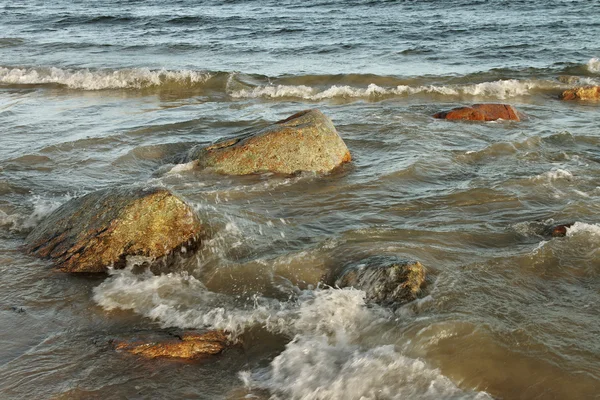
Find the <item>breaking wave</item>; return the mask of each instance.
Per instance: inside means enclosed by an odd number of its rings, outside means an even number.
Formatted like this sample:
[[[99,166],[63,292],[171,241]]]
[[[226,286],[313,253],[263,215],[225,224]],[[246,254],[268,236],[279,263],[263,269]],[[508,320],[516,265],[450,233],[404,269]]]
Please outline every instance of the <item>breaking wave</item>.
[[[182,328],[224,329],[236,337],[252,326],[259,325],[271,332],[293,338],[283,351],[267,367],[240,373],[240,377],[250,391],[254,389],[270,391],[274,399],[395,399],[417,397],[427,399],[447,398],[456,399],[491,399],[485,392],[463,391],[438,370],[430,367],[423,361],[403,356],[393,344],[368,344],[362,339],[373,335],[392,317],[391,312],[379,307],[365,305],[365,292],[351,289],[321,289],[305,291],[297,299],[285,302],[257,297],[247,306],[235,305],[228,296],[210,292],[194,277],[184,274],[172,274],[157,276],[146,274],[136,275],[127,269],[111,272],[112,276],[94,290],[94,300],[106,310],[127,309],[161,322],[165,326],[174,326]]]
[[[590,72],[595,73],[600,73],[600,59],[598,58],[592,58],[588,61],[587,66],[587,68]]]
[[[421,94],[431,94],[456,97],[464,96],[485,97],[500,99],[530,95],[533,91],[554,90],[560,89],[564,86],[557,82],[548,81],[528,80],[524,81],[512,79],[465,85],[431,85],[415,86],[399,85],[395,87],[384,87],[371,83],[365,88],[349,86],[339,86],[335,85],[322,90],[317,88],[303,85],[274,85],[260,86],[250,89],[233,90],[230,94],[233,98],[279,98],[290,97],[316,101],[331,98],[360,98],[406,96]]]
[[[153,70],[140,68],[111,70],[63,69],[54,67],[42,68],[14,68],[0,67],[0,84],[27,85],[44,85],[48,84],[63,85],[72,89],[92,90],[115,89],[139,89],[155,87],[166,85],[174,85],[193,86],[205,83],[213,76],[209,73],[204,71],[182,70],[177,71],[165,70]]]

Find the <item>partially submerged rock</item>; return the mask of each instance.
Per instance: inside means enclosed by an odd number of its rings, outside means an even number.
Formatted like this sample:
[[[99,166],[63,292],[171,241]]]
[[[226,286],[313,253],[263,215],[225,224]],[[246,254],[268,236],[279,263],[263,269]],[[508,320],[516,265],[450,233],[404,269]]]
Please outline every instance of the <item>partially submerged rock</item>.
[[[167,340],[155,342],[130,342],[124,341],[116,342],[115,349],[124,351],[147,358],[156,358],[161,357],[193,360],[221,353],[225,349],[231,344],[225,332],[221,331],[211,331],[204,333],[189,332],[177,337],[171,338]]]
[[[335,281],[335,285],[341,288],[346,287],[351,287],[365,291],[367,300],[383,305],[397,305],[415,300],[425,283],[426,274],[423,265],[417,261],[409,261],[394,257],[374,256],[348,266],[343,270],[339,278]]]
[[[454,120],[488,121],[494,121],[499,119],[515,121],[520,121],[519,113],[511,105],[503,104],[476,104],[470,107],[463,107],[455,108],[451,110],[437,113],[432,117],[436,118]]]
[[[318,110],[314,109],[300,112],[270,126],[257,133],[236,138],[220,141],[210,146],[203,148],[193,149],[190,154],[192,159],[197,159],[199,167],[208,168],[219,173],[235,175],[243,175],[262,172],[269,172],[285,174],[290,174],[301,171],[324,173],[329,172],[342,164],[351,160],[351,156],[349,150],[337,132],[331,120]]]
[[[568,90],[566,90],[561,94],[560,98],[563,100],[600,100],[600,86],[588,86],[586,87],[580,87]]]
[[[25,250],[29,253],[44,259],[51,259],[55,266],[66,272],[105,272],[109,266],[124,267],[128,256],[142,256],[152,260],[157,260],[176,250],[188,250],[198,245],[202,228],[200,221],[192,209],[180,199],[164,188],[140,188],[123,187],[97,191],[69,201],[60,207],[42,221],[36,229],[27,237]]]
[[[571,227],[574,223],[569,223],[565,224],[562,224],[550,227],[549,232],[549,236],[556,237],[562,237],[566,236],[567,232],[567,229]]]

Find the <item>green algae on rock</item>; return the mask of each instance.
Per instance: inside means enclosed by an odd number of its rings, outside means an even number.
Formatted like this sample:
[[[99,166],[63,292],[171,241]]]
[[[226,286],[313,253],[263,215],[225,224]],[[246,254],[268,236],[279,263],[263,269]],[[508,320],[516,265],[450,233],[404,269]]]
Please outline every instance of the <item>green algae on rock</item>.
[[[52,260],[55,266],[66,272],[105,272],[109,266],[124,267],[127,256],[142,256],[157,261],[173,251],[198,246],[202,227],[200,220],[191,208],[180,199],[164,188],[142,188],[122,187],[100,190],[72,200],[64,204],[43,220],[35,230],[27,237],[25,251],[41,258]]]
[[[346,287],[351,287],[365,291],[367,300],[383,305],[398,305],[415,300],[425,283],[426,274],[425,269],[420,262],[404,260],[397,257],[383,256],[373,256],[356,263],[352,263],[343,270],[339,278],[335,281],[335,285],[341,288]]]
[[[190,152],[190,157],[197,160],[200,167],[210,169],[218,173],[233,175],[245,175],[254,173],[267,172],[286,174],[291,174],[302,171],[325,173],[329,172],[343,163],[351,161],[351,155],[346,145],[337,132],[331,120],[318,110],[314,109],[299,112],[256,133],[236,138],[219,141],[211,146],[195,149]]]

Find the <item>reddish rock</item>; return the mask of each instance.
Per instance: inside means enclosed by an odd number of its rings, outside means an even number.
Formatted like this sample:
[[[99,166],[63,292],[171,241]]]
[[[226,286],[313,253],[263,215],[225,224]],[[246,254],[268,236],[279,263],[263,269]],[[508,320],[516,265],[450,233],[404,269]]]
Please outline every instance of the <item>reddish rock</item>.
[[[156,358],[160,357],[185,359],[189,360],[203,358],[207,356],[219,354],[227,347],[231,344],[226,334],[222,331],[211,331],[202,334],[193,332],[184,334],[177,338],[163,341],[146,343],[133,343],[125,341],[116,343],[115,349],[124,351],[147,358]]]
[[[470,107],[461,107],[446,111],[437,113],[432,117],[441,119],[456,120],[489,121],[494,121],[499,119],[515,121],[520,121],[519,113],[510,105],[502,104],[476,104]]]
[[[560,97],[563,100],[600,100],[600,86],[590,86],[586,87],[581,87],[567,90],[562,93]]]
[[[555,226],[553,227],[551,232],[551,236],[556,237],[562,237],[566,236],[567,232],[567,228],[569,228],[574,224],[572,223],[567,223],[569,224],[564,224]]]

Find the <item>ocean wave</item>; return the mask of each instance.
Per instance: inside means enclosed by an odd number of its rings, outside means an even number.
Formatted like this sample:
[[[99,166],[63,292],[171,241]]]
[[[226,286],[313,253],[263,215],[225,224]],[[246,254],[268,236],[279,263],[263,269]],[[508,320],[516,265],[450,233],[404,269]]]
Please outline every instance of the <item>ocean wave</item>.
[[[529,95],[536,90],[550,90],[564,88],[559,82],[528,80],[524,81],[512,79],[465,85],[429,85],[417,86],[399,85],[395,87],[384,87],[371,83],[365,88],[346,85],[341,86],[335,85],[325,89],[321,89],[304,85],[272,85],[258,86],[254,88],[231,91],[230,96],[234,98],[299,98],[317,101],[332,98],[363,98],[405,96],[420,94],[432,94],[456,97],[464,96],[485,97],[500,99]]]
[[[587,66],[587,68],[590,72],[595,73],[600,73],[600,59],[598,58],[592,58],[588,61]]]
[[[581,233],[586,233],[595,236],[600,237],[600,225],[596,224],[591,224],[580,222],[576,222],[571,226],[567,228],[567,236],[572,236]]]
[[[417,396],[426,399],[447,398],[490,399],[485,392],[463,391],[438,370],[427,366],[425,362],[404,356],[397,351],[393,344],[369,345],[368,339],[393,317],[391,312],[373,305],[366,307],[364,291],[349,289],[320,289],[303,292],[298,299],[285,302],[255,296],[252,304],[244,308],[237,305],[227,296],[208,291],[200,281],[186,274],[173,274],[154,276],[149,273],[137,275],[127,270],[111,271],[111,277],[94,289],[94,300],[106,310],[128,309],[160,322],[165,326],[173,326],[182,328],[223,329],[235,337],[250,327],[259,325],[271,332],[293,338],[282,353],[265,368],[240,373],[240,377],[249,389],[269,390],[275,398],[309,399],[382,398],[397,399]]]
[[[55,67],[43,68],[20,68],[0,67],[0,84],[25,85],[46,85],[50,84],[63,85],[72,89],[94,90],[113,89],[139,89],[155,87],[171,84],[185,86],[193,86],[205,83],[213,76],[209,73],[204,71],[184,70],[175,71],[169,70],[153,70],[141,68],[110,70],[70,69],[64,69]]]

